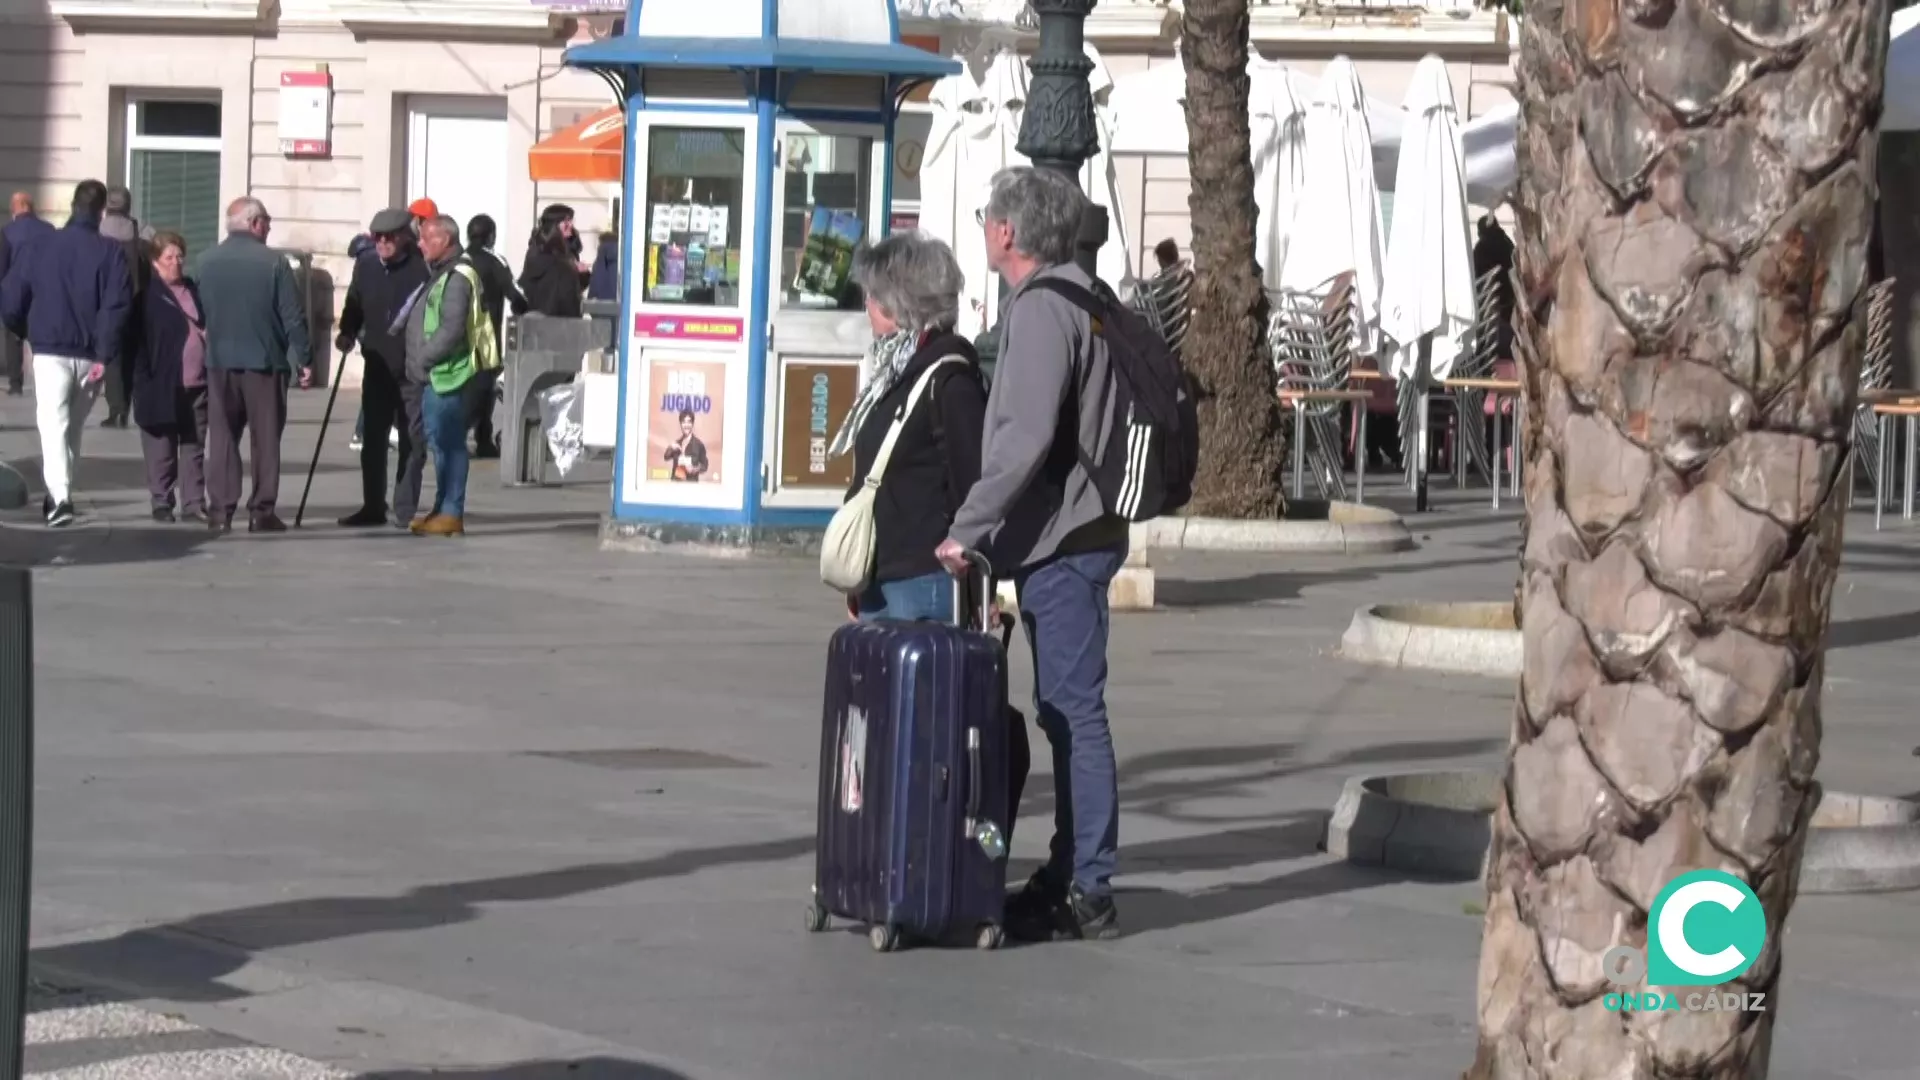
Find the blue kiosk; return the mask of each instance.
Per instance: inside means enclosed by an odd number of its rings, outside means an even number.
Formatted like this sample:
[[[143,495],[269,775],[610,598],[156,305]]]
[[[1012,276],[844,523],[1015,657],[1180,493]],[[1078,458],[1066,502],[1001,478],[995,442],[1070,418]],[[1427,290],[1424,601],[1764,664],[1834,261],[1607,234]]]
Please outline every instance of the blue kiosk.
[[[861,356],[871,335],[864,313],[843,282],[853,246],[885,235],[891,217],[893,128],[900,101],[914,85],[959,72],[959,63],[901,43],[893,0],[632,0],[621,34],[567,50],[565,64],[599,73],[625,102],[627,131],[622,222],[618,422],[611,513],[602,538],[613,544],[687,543],[728,548],[787,547],[817,536],[850,482],[848,461],[827,459],[826,446],[858,393]]]

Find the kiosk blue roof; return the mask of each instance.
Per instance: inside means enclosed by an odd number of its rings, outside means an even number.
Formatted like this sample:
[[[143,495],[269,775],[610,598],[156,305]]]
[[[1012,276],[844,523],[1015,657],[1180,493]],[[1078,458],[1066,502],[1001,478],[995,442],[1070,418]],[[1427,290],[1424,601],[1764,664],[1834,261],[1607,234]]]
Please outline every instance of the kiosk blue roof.
[[[913,78],[937,78],[959,73],[960,63],[901,43],[866,43],[784,38],[756,39],[645,38],[637,35],[625,35],[569,48],[564,55],[566,65],[587,68],[608,68],[624,66],[798,71],[821,74],[884,75]]]
[[[637,67],[696,68],[931,79],[959,73],[959,62],[901,43],[894,0],[638,0],[631,0],[622,35],[573,47],[563,55],[568,66],[598,69]]]

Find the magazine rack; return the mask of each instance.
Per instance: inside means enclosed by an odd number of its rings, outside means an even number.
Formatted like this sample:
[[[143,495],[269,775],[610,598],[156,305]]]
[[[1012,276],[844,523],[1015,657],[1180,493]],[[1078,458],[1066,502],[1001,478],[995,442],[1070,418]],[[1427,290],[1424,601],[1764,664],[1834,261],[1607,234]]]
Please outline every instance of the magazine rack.
[[[871,337],[862,304],[845,279],[856,246],[882,236],[891,217],[892,134],[900,100],[911,87],[959,71],[958,63],[901,43],[891,0],[820,4],[812,0],[715,0],[697,5],[633,0],[621,35],[568,49],[565,63],[600,74],[625,101],[627,133],[622,208],[621,320],[617,329],[620,410],[608,539],[741,546],[801,544],[820,530],[845,492],[845,462],[826,458],[825,449],[858,393],[861,354]]]

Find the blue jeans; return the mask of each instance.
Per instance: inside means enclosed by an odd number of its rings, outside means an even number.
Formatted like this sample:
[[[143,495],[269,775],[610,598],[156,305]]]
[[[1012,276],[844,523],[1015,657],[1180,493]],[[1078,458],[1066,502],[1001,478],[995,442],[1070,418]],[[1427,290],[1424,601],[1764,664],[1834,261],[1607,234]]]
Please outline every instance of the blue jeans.
[[[943,570],[922,576],[872,585],[857,598],[861,621],[873,621],[877,619],[916,620],[930,620],[946,623],[954,623],[953,594],[955,579]]]
[[[469,463],[467,440],[468,417],[466,387],[443,395],[428,386],[422,388],[422,414],[435,467],[437,486],[432,513],[463,518]]]
[[[1118,828],[1117,769],[1104,694],[1108,671],[1107,653],[1109,630],[1108,587],[1126,559],[1125,546],[1057,557],[1017,572],[1015,578],[1020,614],[1033,654],[1038,722],[1051,744],[1056,788],[1055,828],[1048,868],[1055,881],[1076,883],[1090,898],[1109,895],[1117,860]]]

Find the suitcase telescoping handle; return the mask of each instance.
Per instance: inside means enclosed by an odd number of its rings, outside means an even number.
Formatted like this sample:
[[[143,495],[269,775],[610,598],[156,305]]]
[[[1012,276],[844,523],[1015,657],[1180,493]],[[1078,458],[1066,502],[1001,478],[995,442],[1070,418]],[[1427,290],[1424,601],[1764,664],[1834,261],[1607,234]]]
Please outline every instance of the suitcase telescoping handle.
[[[969,574],[954,576],[954,607],[955,617],[963,628],[991,633],[991,615],[995,589],[991,564],[983,554],[973,550],[966,550],[963,555],[970,567]],[[966,586],[968,581],[976,578],[980,581],[980,600],[977,612],[968,610],[966,603]]]

